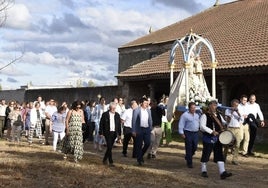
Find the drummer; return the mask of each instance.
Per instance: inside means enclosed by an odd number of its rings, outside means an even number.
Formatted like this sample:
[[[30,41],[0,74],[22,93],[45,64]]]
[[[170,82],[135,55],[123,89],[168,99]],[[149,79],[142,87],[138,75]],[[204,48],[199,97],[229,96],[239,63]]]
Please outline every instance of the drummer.
[[[217,101],[214,100],[209,102],[208,106],[208,110],[206,113],[202,114],[200,121],[200,129],[203,133],[203,147],[201,161],[201,169],[202,173],[201,176],[205,178],[209,177],[208,176],[207,171],[207,163],[209,160],[212,150],[214,154],[214,162],[217,163],[221,179],[225,179],[228,177],[232,176],[232,173],[227,172],[225,169],[225,159],[223,154],[222,145],[219,141],[218,139],[219,133],[223,131],[224,129],[224,125],[223,125],[225,121],[218,111],[217,110]]]
[[[234,98],[231,102],[231,107],[230,109],[226,109],[225,114],[226,119],[227,123],[228,130],[232,132],[235,138],[235,142],[233,147],[233,151],[232,164],[237,165],[239,164],[238,161],[239,150],[241,141],[242,141],[242,137],[241,126],[243,122],[243,119],[241,115],[238,110],[239,100],[235,99]]]

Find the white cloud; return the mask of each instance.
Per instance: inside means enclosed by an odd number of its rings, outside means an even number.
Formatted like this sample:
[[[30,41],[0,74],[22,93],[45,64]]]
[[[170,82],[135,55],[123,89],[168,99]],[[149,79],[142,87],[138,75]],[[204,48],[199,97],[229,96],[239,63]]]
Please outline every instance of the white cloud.
[[[9,8],[7,12],[7,16],[6,25],[14,29],[27,29],[30,27],[31,23],[31,17],[32,17],[27,7],[23,4],[13,4],[15,5],[10,8]]]
[[[75,85],[77,80],[80,79],[84,82],[91,80],[97,85],[105,85],[111,82],[115,84],[117,80],[113,77],[117,74],[118,64],[118,47],[148,33],[150,26],[154,30],[162,28],[190,16],[189,8],[187,9],[182,7],[189,7],[189,2],[183,6],[179,7],[167,5],[165,1],[155,0],[146,1],[136,0],[96,0],[92,1],[76,0],[16,0],[15,4],[8,12],[9,16],[5,26],[0,32],[2,43],[0,43],[0,66],[4,65],[4,62],[11,60],[16,54],[24,53],[21,61],[14,64],[1,72],[1,85],[5,88],[19,88],[20,85],[25,85],[31,81],[37,85],[53,85],[62,83]],[[212,6],[215,0],[205,1],[195,0],[196,4],[202,3],[205,7]]]

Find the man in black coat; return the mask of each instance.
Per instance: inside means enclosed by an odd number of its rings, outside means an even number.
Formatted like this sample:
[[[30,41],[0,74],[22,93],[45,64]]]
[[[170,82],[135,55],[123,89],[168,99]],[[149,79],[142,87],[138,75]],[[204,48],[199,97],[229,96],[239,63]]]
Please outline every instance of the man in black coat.
[[[100,136],[104,136],[106,140],[107,147],[103,160],[103,164],[107,164],[107,159],[109,160],[109,164],[110,166],[114,166],[112,156],[112,150],[114,142],[117,136],[120,137],[117,139],[120,139],[121,135],[121,121],[119,113],[116,112],[116,103],[112,102],[111,102],[109,106],[109,110],[103,113],[101,117],[99,130],[99,134]]]

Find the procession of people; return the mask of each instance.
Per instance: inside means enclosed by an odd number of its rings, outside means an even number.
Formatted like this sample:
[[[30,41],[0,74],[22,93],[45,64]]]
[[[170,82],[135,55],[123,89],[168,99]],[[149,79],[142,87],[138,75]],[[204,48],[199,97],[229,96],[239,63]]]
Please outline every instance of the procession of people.
[[[162,144],[163,135],[167,134],[163,128],[163,123],[167,121],[164,117],[166,116],[166,104],[162,102],[169,99],[165,95],[158,101],[152,98],[149,103],[148,97],[144,96],[139,100],[132,98],[129,105],[125,104],[122,97],[116,98],[107,105],[105,98],[101,96],[100,101],[88,100],[83,101],[75,100],[69,108],[65,101],[60,106],[54,98],[46,102],[42,100],[42,96],[38,96],[36,101],[29,102],[21,104],[15,101],[10,101],[7,106],[5,99],[1,99],[0,110],[0,118],[1,138],[5,138],[8,141],[18,143],[22,142],[21,136],[25,136],[30,148],[34,144],[47,145],[51,146],[53,152],[62,152],[64,161],[71,155],[75,164],[84,158],[84,143],[92,143],[96,152],[102,152],[102,148],[106,148],[102,160],[103,164],[111,167],[115,167],[112,155],[112,150],[115,145],[122,145],[122,157],[128,157],[129,145],[133,145],[131,155],[137,162],[137,166],[142,166],[149,160],[157,160],[158,150],[160,146],[169,147]],[[232,157],[231,164],[239,165],[239,157],[248,157],[254,155],[253,149],[258,127],[264,127],[264,118],[259,105],[256,102],[256,97],[253,93],[249,98],[245,95],[241,96],[240,101],[237,99],[232,99],[230,107],[220,113],[218,109],[218,101],[212,100],[207,104],[206,108],[201,109],[202,113],[198,112],[196,106],[196,102],[189,102],[185,112],[180,115],[178,122],[175,126],[185,143],[185,159],[187,168],[194,168],[193,157],[197,150],[199,142],[202,142],[202,152],[200,160],[201,164],[201,176],[205,178],[209,178],[208,171],[208,165],[212,151],[213,153],[213,160],[218,166],[220,179],[225,179],[233,175],[225,169],[226,156],[224,155],[231,152]],[[232,138],[232,142],[228,143],[222,143],[220,136],[225,131],[231,132]],[[49,136],[53,138],[52,145],[49,141]],[[168,144],[172,139],[169,135],[165,135],[169,137]]]

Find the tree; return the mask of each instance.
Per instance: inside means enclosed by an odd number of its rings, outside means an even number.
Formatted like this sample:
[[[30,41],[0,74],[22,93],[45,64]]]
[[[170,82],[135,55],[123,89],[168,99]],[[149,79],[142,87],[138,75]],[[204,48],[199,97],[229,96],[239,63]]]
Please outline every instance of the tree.
[[[88,87],[95,87],[96,86],[94,82],[91,80],[89,80],[88,83]]]
[[[7,9],[11,7],[14,3],[14,0],[0,0],[0,27],[3,26],[6,21],[7,15]],[[17,61],[22,58],[22,54],[21,56],[15,58],[8,63],[2,67],[0,67],[0,71]]]

